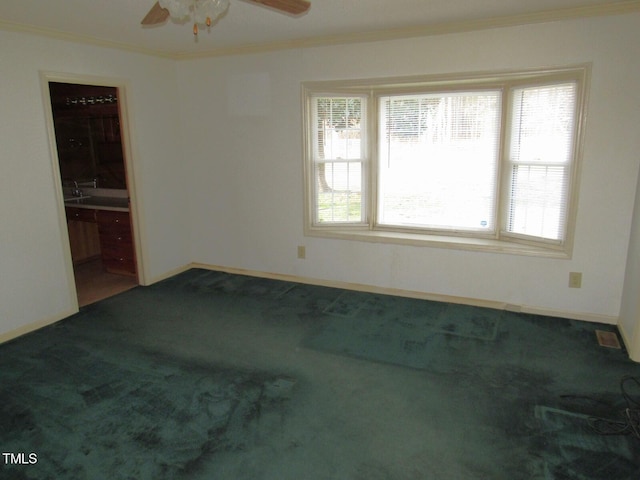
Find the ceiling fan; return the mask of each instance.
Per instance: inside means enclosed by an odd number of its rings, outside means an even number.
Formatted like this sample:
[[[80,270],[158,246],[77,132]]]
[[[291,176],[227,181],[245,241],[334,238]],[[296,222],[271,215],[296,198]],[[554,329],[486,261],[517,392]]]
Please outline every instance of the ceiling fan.
[[[171,16],[178,17],[182,19],[188,18],[192,13],[195,19],[194,26],[194,35],[198,33],[197,23],[203,23],[210,27],[212,22],[225,11],[228,5],[228,0],[219,1],[205,0],[184,0],[180,1],[172,0],[158,0],[151,8],[141,22],[142,25],[148,26],[157,25],[163,23]],[[310,2],[307,0],[244,0],[254,4],[263,5],[283,13],[296,16],[307,12],[310,7]],[[219,10],[213,12],[213,18],[207,14],[201,19],[198,18],[198,10],[201,4],[215,4],[215,8]],[[177,14],[170,10],[171,4],[180,6],[183,10]]]

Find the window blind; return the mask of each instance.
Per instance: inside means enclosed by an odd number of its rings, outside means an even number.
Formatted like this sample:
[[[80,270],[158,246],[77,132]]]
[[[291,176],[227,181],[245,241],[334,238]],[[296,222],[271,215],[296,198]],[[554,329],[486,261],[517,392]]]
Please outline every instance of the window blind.
[[[455,92],[384,96],[379,98],[379,160],[378,223],[383,225],[450,230],[492,232],[495,228],[496,181],[499,149],[501,91],[479,91],[475,92]]]
[[[365,205],[363,193],[365,151],[364,130],[364,113],[366,99],[356,96],[317,96],[312,99],[312,151],[315,204],[314,223],[362,223],[365,217]]]
[[[575,124],[577,84],[570,83],[512,89],[512,104],[510,146],[509,150],[510,178],[509,201],[507,221],[507,232],[537,237],[560,242],[565,239],[566,221]]]

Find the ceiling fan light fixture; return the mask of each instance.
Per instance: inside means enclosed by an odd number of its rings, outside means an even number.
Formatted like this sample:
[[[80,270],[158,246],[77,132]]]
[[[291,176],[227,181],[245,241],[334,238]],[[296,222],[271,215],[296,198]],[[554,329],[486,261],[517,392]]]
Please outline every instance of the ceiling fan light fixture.
[[[192,19],[194,24],[193,29],[194,36],[198,34],[198,24],[205,25],[209,27],[222,15],[226,12],[229,7],[229,0],[158,0],[160,6],[168,11],[171,17],[177,21],[184,21]]]
[[[165,23],[169,17],[173,18],[176,22],[183,23],[190,20],[193,22],[193,34],[197,37],[199,29],[198,25],[204,25],[208,28],[218,21],[221,16],[225,14],[229,6],[229,0],[157,0],[142,20],[141,24],[146,27]],[[259,4],[279,12],[295,16],[299,16],[306,13],[311,5],[309,0],[246,0],[252,4]]]

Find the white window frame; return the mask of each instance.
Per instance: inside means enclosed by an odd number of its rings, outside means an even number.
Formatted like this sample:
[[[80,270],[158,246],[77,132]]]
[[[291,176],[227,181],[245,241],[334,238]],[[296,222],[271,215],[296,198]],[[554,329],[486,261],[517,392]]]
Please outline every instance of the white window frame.
[[[591,68],[590,64],[565,67],[518,71],[378,79],[308,82],[302,84],[304,164],[304,235],[330,238],[498,252],[561,258],[571,258],[574,240],[580,165],[584,135],[588,86]],[[462,89],[469,90],[498,89],[502,91],[502,113],[497,180],[496,229],[492,235],[422,229],[395,228],[376,224],[378,179],[377,160],[377,109],[378,97],[390,94],[457,91]],[[568,186],[563,241],[550,241],[543,238],[506,232],[507,190],[509,186],[509,142],[511,91],[515,88],[558,84],[575,81],[576,87],[575,123]],[[333,223],[316,221],[316,183],[314,174],[313,99],[325,96],[357,96],[366,100],[365,136],[363,140],[365,155],[363,162],[363,222],[345,222]]]

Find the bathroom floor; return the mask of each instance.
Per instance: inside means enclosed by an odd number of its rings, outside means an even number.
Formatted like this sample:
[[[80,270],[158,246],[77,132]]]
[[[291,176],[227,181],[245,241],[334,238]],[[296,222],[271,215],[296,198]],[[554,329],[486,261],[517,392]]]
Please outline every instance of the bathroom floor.
[[[74,272],[79,305],[81,307],[98,301],[128,290],[138,285],[136,277],[124,275],[118,275],[109,273],[104,270],[100,257],[92,260],[78,264],[74,266]]]

